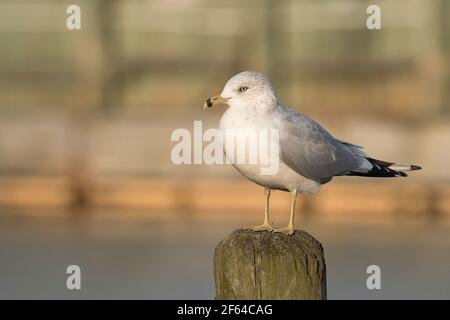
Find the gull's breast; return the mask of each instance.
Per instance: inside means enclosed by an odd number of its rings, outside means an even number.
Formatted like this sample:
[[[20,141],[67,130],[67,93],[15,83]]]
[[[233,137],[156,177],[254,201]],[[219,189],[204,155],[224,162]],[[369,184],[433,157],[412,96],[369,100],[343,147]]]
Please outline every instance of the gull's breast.
[[[234,164],[235,169],[248,179],[261,186],[274,190],[278,190],[289,191],[295,189],[299,192],[309,194],[315,194],[319,192],[320,188],[320,184],[297,173],[282,162],[280,162],[279,168],[277,173],[273,175],[261,175],[261,165]]]
[[[287,191],[295,189],[303,193],[313,194],[318,192],[321,186],[316,182],[306,178],[294,171],[281,160],[278,153],[271,154],[273,146],[275,142],[274,138],[278,139],[278,136],[271,134],[272,130],[279,130],[274,123],[274,115],[258,114],[251,114],[250,116],[246,110],[234,110],[230,107],[221,118],[220,127],[223,137],[223,146],[226,157],[241,174],[250,180],[264,187],[276,190],[282,190]],[[259,157],[261,152],[267,156]],[[275,169],[267,171],[268,168]]]

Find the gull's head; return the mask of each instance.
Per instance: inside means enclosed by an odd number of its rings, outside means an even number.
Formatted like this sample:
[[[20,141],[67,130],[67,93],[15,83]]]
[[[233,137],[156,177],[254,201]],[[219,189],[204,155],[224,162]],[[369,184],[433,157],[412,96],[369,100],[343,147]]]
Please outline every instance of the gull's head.
[[[204,105],[204,109],[211,107],[215,104],[224,103],[228,104],[231,107],[248,107],[255,106],[253,107],[264,106],[268,107],[276,105],[276,97],[270,79],[260,73],[252,71],[244,71],[232,77],[225,85],[220,95],[213,96],[207,99]]]

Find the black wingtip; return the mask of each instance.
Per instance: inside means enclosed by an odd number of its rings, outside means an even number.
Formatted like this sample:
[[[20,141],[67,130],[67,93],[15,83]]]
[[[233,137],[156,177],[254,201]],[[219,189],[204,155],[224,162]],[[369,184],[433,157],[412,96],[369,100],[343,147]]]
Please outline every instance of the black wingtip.
[[[422,167],[415,165],[411,165],[411,170],[421,170],[422,168]]]

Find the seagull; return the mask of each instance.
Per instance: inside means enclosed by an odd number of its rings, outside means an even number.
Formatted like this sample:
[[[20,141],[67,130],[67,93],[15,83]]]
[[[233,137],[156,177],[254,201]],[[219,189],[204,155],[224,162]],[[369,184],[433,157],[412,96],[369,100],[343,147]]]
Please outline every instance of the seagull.
[[[276,129],[279,134],[278,148],[279,166],[277,172],[272,175],[261,175],[261,164],[232,163],[235,168],[245,177],[264,188],[265,200],[265,211],[263,224],[246,228],[253,231],[266,231],[279,232],[289,235],[295,234],[294,222],[296,201],[298,193],[315,194],[319,192],[321,186],[331,181],[334,176],[389,177],[407,177],[406,171],[418,170],[422,168],[415,165],[404,165],[375,159],[369,156],[363,151],[363,147],[344,141],[335,138],[319,124],[307,116],[283,105],[278,101],[270,79],[261,73],[250,71],[244,71],[232,77],[225,85],[221,93],[207,99],[204,105],[205,110],[217,104],[225,104],[229,106],[220,119],[220,131],[224,132],[229,129]],[[286,227],[275,229],[269,218],[269,203],[270,195],[272,190],[279,190],[289,192],[291,196],[290,221]],[[225,144],[223,148],[227,157],[234,152]]]

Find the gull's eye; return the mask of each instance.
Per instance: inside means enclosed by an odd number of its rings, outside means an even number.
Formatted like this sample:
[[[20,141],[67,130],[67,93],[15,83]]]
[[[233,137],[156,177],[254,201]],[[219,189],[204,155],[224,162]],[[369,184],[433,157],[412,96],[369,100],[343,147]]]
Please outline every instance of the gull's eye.
[[[246,92],[248,89],[248,87],[246,86],[241,86],[239,89],[240,92]]]

